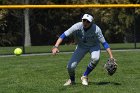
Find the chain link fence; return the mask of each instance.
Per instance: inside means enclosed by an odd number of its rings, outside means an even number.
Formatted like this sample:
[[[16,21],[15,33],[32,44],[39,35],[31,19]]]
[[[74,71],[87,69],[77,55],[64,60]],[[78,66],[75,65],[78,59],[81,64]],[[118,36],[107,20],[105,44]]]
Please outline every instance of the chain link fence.
[[[134,9],[132,8],[126,9],[114,8],[100,9],[96,8],[78,9],[77,8],[73,9],[59,9],[55,8],[57,9],[29,9],[28,13],[23,9],[4,9],[0,10],[0,55],[7,54],[13,54],[14,48],[18,47],[22,48],[24,53],[42,53],[51,52],[51,48],[55,43],[58,38],[61,34],[75,23],[81,21],[81,18],[84,13],[91,13],[93,14],[95,19],[94,22],[95,23],[101,28],[104,35],[106,39],[110,45],[112,49],[139,49],[140,47],[140,30],[139,32],[140,26],[140,15],[137,15],[133,13]],[[62,51],[73,51],[75,47],[75,43],[72,35],[69,37],[64,39],[64,40],[61,47],[60,47]]]

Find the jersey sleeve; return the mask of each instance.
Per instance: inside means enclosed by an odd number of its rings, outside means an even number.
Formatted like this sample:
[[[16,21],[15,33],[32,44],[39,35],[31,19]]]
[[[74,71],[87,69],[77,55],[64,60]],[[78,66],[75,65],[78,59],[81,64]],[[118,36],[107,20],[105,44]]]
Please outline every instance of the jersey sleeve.
[[[64,32],[64,33],[66,37],[70,35],[75,31],[78,30],[79,26],[79,23],[77,23],[75,24],[69,28],[69,29]]]
[[[98,26],[96,26],[96,30],[95,33],[99,41],[102,43],[106,42],[101,30]]]
[[[107,43],[102,33],[101,29],[97,26],[96,29],[96,36],[97,36],[99,41],[100,41],[104,48],[105,49],[110,48],[109,44]]]

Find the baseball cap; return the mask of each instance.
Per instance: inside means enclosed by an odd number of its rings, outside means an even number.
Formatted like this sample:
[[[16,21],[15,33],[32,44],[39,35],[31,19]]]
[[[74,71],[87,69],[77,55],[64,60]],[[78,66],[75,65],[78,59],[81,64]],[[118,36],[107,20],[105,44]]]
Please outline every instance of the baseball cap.
[[[82,18],[82,19],[86,19],[90,22],[94,21],[93,20],[93,17],[92,16],[88,14],[84,14]]]

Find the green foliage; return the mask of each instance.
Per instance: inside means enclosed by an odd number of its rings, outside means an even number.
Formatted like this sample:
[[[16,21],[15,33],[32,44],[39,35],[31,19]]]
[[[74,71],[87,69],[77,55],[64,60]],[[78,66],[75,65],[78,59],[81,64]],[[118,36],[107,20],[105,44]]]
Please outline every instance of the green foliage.
[[[81,9],[77,8],[78,9],[30,9],[29,14],[30,12],[30,27],[31,35],[32,45],[50,45],[54,44],[58,37],[73,24],[79,21],[81,21],[81,17],[83,13],[91,13],[93,14],[95,19],[95,23],[102,29],[104,35],[108,42],[115,43],[113,42],[117,43],[122,42],[120,43],[127,42],[133,42],[134,40],[133,36],[134,32],[134,27],[135,20],[139,20],[140,13],[140,9],[138,8],[109,8],[86,8]],[[5,38],[0,44],[2,46],[6,46],[21,45],[23,40],[20,39],[22,39],[24,35],[23,30],[24,30],[23,25],[24,27],[23,16],[23,10],[21,9],[4,9],[0,10],[2,11],[4,10],[5,14],[3,13],[1,14],[0,19],[0,26],[4,26],[4,24],[6,24],[5,28],[3,31],[7,36],[8,37],[13,38],[11,39]],[[29,4],[119,4],[123,3],[127,4],[132,3],[140,3],[140,1],[138,0],[29,0]],[[26,0],[1,0],[0,3],[5,4],[24,4],[25,2],[24,1]],[[73,39],[70,38],[66,39],[64,43],[73,43]],[[1,41],[2,41],[3,37],[1,33],[0,35]],[[140,24],[135,24],[137,26]],[[1,30],[0,33],[2,32]]]

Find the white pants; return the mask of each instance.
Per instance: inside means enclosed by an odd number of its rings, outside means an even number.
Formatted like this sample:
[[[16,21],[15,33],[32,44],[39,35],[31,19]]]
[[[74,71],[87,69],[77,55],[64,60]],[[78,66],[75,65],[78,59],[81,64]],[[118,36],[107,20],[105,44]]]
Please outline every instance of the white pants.
[[[98,63],[100,56],[100,46],[97,46],[89,48],[82,48],[78,46],[77,47],[72,56],[68,63],[67,67],[69,75],[70,76],[75,76],[75,68],[76,68],[78,64],[85,55],[86,54],[89,52],[91,56],[91,59],[89,64],[88,65],[88,66],[93,68],[94,69]]]

